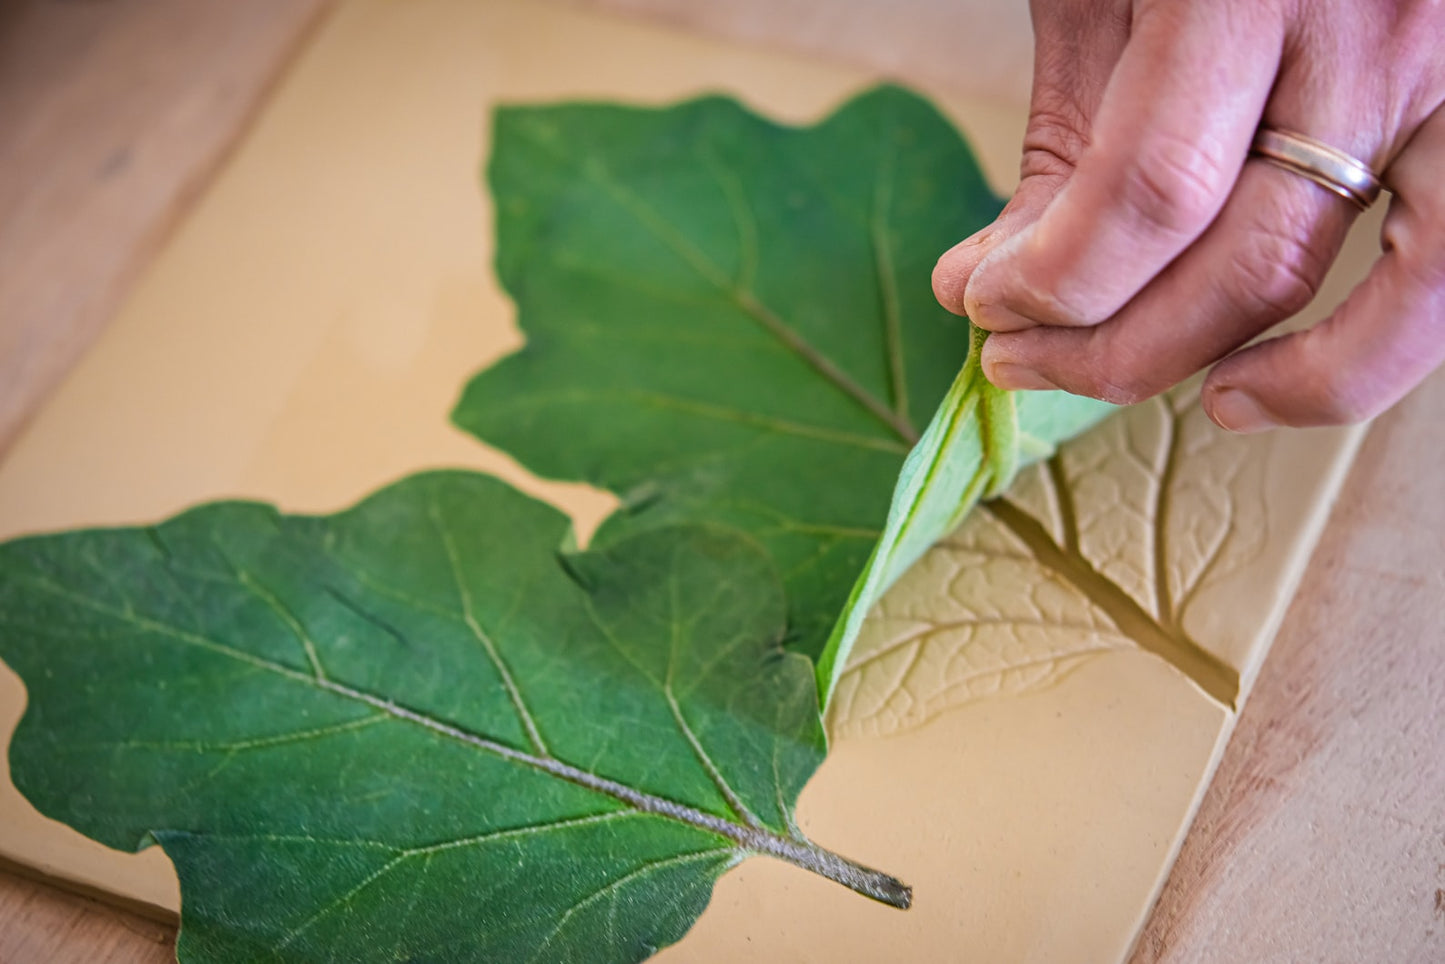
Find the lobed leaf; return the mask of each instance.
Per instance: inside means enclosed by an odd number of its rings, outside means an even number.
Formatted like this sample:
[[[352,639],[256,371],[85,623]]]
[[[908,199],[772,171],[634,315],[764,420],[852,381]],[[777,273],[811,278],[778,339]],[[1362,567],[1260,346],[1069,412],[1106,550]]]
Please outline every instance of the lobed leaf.
[[[770,560],[747,538],[712,527],[659,527],[580,556],[560,557],[567,519],[484,475],[441,473],[410,477],[334,517],[292,517],[251,502],[209,505],[152,528],[87,531],[23,539],[0,547],[0,655],[26,679],[30,702],[10,748],[14,782],[39,810],[110,846],[131,851],[158,841],[178,868],[184,909],[180,954],[186,960],[638,960],[681,936],[706,904],[715,878],[742,859],[762,852],[906,907],[906,887],[813,846],[793,827],[791,806],[825,750],[808,661],[780,650],[785,602]]]
[[[497,201],[498,273],[517,304],[526,346],[473,379],[452,414],[459,426],[504,449],[541,475],[588,482],[618,493],[625,505],[596,535],[600,543],[656,525],[692,520],[728,524],[754,535],[784,574],[792,648],[821,659],[820,689],[824,699],[869,606],[911,561],[983,494],[1006,482],[1012,466],[1047,453],[1054,442],[1101,418],[1107,407],[1057,392],[1019,397],[992,390],[967,360],[972,327],[935,303],[929,278],[938,253],[991,220],[1001,208],[960,134],[928,101],[895,86],[861,94],[812,128],[784,128],[717,96],[658,110],[593,104],[510,108],[497,114],[489,178]]]

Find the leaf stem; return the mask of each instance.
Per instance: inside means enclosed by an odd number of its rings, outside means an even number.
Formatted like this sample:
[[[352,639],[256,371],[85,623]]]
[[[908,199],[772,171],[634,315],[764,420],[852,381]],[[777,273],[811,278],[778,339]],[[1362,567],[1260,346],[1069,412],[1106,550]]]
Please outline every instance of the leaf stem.
[[[749,839],[734,838],[749,850],[781,859],[847,887],[855,892],[896,908],[906,910],[911,906],[912,892],[910,887],[891,875],[862,865],[809,842],[788,838],[765,831],[757,831],[747,835]]]
[[[311,684],[350,699],[516,763],[536,769],[611,798],[641,812],[671,819],[729,839],[745,851],[776,857],[841,884],[858,893],[902,910],[911,905],[911,888],[894,877],[852,861],[807,841],[776,833],[764,826],[747,826],[584,770],[554,757],[526,752],[472,733],[383,698],[327,679]]]
[[[742,853],[773,856],[841,884],[865,896],[904,910],[911,904],[911,888],[889,875],[856,863],[799,837],[780,834],[763,825],[749,826],[649,792],[581,768],[551,755],[545,748],[529,752],[473,732],[390,699],[323,676],[317,676],[175,626],[129,611],[116,609],[32,575],[6,571],[7,575],[27,582],[42,591],[128,625],[169,638],[181,644],[228,658],[305,686],[366,706],[385,716],[414,725],[519,766],[531,768],[616,801],[634,811],[675,821],[732,841]]]

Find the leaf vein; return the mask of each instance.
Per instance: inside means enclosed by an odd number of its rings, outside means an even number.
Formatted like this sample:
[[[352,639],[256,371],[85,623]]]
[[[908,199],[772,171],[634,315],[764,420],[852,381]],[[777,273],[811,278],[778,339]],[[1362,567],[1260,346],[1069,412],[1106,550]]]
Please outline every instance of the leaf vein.
[[[217,752],[230,753],[254,749],[262,749],[310,740],[365,728],[390,719],[385,714],[376,713],[367,716],[334,724],[262,737],[257,737],[233,741],[116,741],[106,745],[129,749],[189,750],[202,753]]]
[[[509,403],[503,402],[490,406],[489,410],[496,416],[513,409],[531,407],[539,403],[560,402],[591,402],[606,401],[616,398],[647,406],[678,411],[690,415],[754,427],[777,433],[848,446],[905,455],[909,447],[893,439],[875,437],[798,422],[718,404],[683,398],[665,393],[620,388],[612,391],[600,391],[577,388],[547,393],[530,393]]]
[[[749,851],[774,856],[895,906],[906,907],[911,900],[911,890],[892,877],[862,866],[804,840],[794,840],[762,827],[746,826],[696,808],[581,769],[553,757],[533,754],[476,734],[389,700],[329,679],[323,679],[147,617],[103,605],[31,573],[23,573],[19,576],[39,589],[106,616],[172,638],[179,642],[269,671],[296,683],[365,705],[439,735],[493,755],[512,764],[528,767],[620,802],[642,813],[656,815],[730,840]],[[395,865],[394,860],[353,889],[352,896]]]
[[[436,534],[443,547],[458,596],[465,624],[482,646],[501,679],[509,698],[534,750],[545,758],[551,755],[536,722],[513,677],[491,637],[483,628],[476,617],[472,596],[463,578],[459,556],[450,531],[441,516],[441,509],[433,497],[428,503],[428,514]]]
[[[609,896],[630,883],[666,867],[723,856],[735,852],[730,848],[716,848],[647,861],[627,874],[609,882],[591,892],[573,904],[561,916],[547,937],[540,945],[529,960],[533,961],[540,960],[547,947],[562,933],[573,916],[579,911],[598,900]]]
[[[327,677],[315,643],[297,617],[268,589],[247,571],[243,569],[237,569],[236,574],[237,580],[254,596],[265,604],[288,628],[300,643],[314,675],[320,680]]]
[[[754,291],[738,286],[725,276],[715,263],[673,225],[650,208],[643,200],[620,184],[598,163],[583,166],[584,174],[607,193],[642,225],[686,262],[704,279],[777,339],[780,344],[803,361],[836,389],[861,406],[909,445],[915,444],[919,437],[916,429],[854,380],[829,357],[801,335],[759,299]]]
[[[896,164],[895,130],[890,130],[883,139],[884,151],[877,170],[869,221],[869,236],[874,256],[874,264],[880,293],[885,355],[887,359],[893,411],[902,420],[909,421],[908,392],[901,311],[891,235],[888,226],[888,217],[891,208]]]
[[[931,623],[925,628],[891,641],[885,646],[862,654],[845,668],[845,672],[859,671],[868,665],[879,661],[917,641],[924,640],[933,635],[955,629],[976,628],[1034,628],[1042,630],[1058,630],[1070,633],[1097,634],[1103,636],[1123,636],[1113,627],[1061,621],[1028,620],[1013,618],[970,618],[953,621]]]

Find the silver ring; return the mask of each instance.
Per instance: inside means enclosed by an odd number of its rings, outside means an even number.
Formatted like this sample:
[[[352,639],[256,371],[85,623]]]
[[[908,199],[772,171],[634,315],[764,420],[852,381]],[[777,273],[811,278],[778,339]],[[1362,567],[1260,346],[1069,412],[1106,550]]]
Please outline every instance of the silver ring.
[[[1355,204],[1363,212],[1377,199],[1381,191],[1381,180],[1368,165],[1348,154],[1308,136],[1280,129],[1261,127],[1254,137],[1251,153],[1262,159],[1306,178]]]

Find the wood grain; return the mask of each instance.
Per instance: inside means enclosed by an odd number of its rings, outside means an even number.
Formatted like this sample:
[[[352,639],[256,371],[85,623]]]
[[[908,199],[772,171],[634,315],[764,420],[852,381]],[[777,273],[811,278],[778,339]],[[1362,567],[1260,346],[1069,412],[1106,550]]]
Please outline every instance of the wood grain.
[[[236,137],[279,69],[324,5],[324,0],[248,0],[244,3],[199,5],[188,0],[109,0],[83,3],[40,0],[6,0],[0,4],[0,206],[0,450],[101,329],[127,283]]]
[[[1372,428],[1169,881],[1137,949],[1135,964],[1159,962],[1445,961],[1445,665],[1445,500],[1440,499],[1445,457],[1445,373],[1438,373]]]
[[[1437,376],[1374,427],[1135,957],[1135,962],[1445,960],[1445,646],[1445,377]],[[250,0],[243,4],[198,4],[184,0],[109,0],[92,3],[9,0],[0,9],[0,449],[109,318],[120,292],[228,146],[325,0]],[[990,0],[849,0],[752,0],[706,5],[676,0],[587,0],[594,4],[667,18],[675,23],[847,59],[914,81],[1019,99],[1026,84],[1026,27],[1013,3],[998,16],[980,17]],[[159,961],[171,957],[161,926],[0,872],[0,961]],[[999,64],[953,64],[948,41],[960,28],[998,31]]]
[[[158,964],[174,960],[175,929],[77,895],[6,873],[0,873],[0,961],[10,964]]]
[[[724,3],[701,3],[694,0],[571,0],[574,4],[663,21],[679,27],[864,66],[882,76],[903,79],[925,88],[941,88],[986,99],[1027,105],[1032,71],[1032,42],[1028,4],[1014,0],[730,0]],[[980,35],[988,36],[988,44],[976,43]],[[959,53],[966,45],[970,52],[966,59]]]

